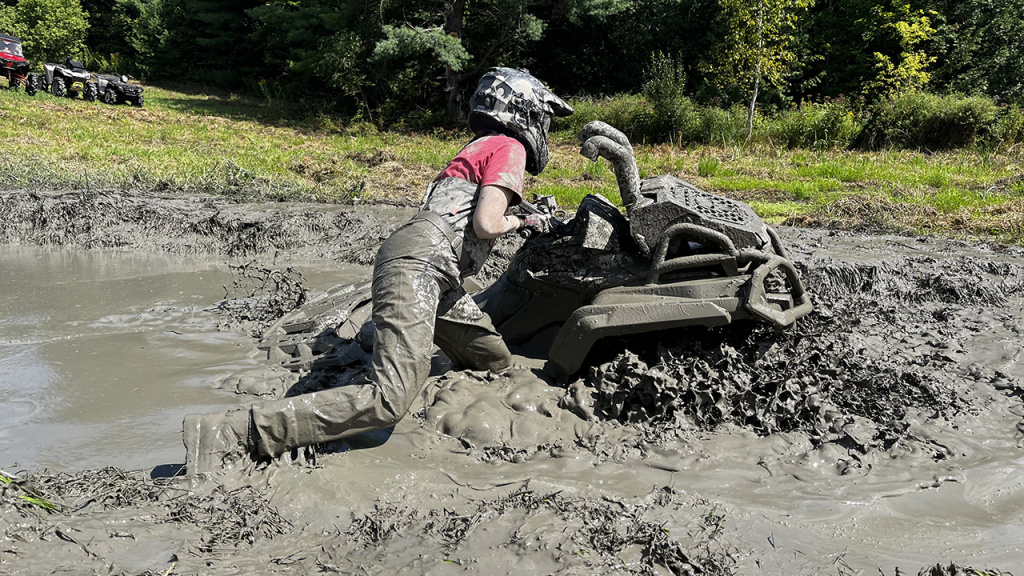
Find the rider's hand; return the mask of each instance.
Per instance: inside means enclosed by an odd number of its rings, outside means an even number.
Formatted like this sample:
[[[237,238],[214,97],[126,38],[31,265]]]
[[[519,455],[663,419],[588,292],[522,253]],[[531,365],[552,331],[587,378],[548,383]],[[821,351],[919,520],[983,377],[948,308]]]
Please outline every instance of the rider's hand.
[[[524,216],[519,216],[522,223],[519,231],[525,232],[532,236],[543,234],[550,232],[552,228],[552,216],[545,214],[529,214]]]

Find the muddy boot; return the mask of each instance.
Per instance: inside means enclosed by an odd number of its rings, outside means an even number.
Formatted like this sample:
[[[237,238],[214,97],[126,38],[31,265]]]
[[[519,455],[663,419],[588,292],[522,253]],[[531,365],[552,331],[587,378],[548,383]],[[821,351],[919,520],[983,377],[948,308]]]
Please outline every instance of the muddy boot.
[[[246,463],[253,461],[255,452],[250,436],[251,424],[250,409],[243,409],[220,414],[186,415],[183,424],[183,439],[186,450],[186,473],[191,476],[209,473],[224,469],[229,469],[239,462]]]

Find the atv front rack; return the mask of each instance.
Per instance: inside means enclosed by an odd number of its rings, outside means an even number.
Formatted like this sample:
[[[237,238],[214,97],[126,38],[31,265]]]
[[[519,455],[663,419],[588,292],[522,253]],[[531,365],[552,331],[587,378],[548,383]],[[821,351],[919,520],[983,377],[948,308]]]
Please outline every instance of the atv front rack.
[[[736,276],[740,269],[753,267],[748,285],[746,306],[749,311],[775,327],[784,328],[811,311],[812,306],[794,264],[786,256],[780,241],[774,230],[769,229],[774,254],[751,248],[738,250],[730,238],[724,234],[692,223],[681,223],[668,227],[653,254],[651,267],[647,280],[648,285],[658,284],[662,274],[684,270],[720,266],[726,276]],[[792,298],[792,306],[784,309],[770,305],[769,300],[778,302],[781,294],[772,294],[770,299],[765,283],[773,270],[780,270],[791,289],[787,296]],[[718,252],[686,255],[666,260],[667,254],[682,241],[697,240],[706,246],[710,244],[718,247]]]
[[[771,245],[762,250],[750,248],[738,249],[729,237],[717,231],[692,223],[679,223],[667,227],[653,252],[649,272],[643,285],[610,288],[599,293],[590,305],[579,307],[563,325],[552,343],[548,359],[560,380],[565,381],[582,367],[593,346],[602,339],[691,326],[722,326],[738,319],[756,319],[778,328],[788,327],[811,311],[812,305],[793,263],[786,257],[776,234],[771,233]],[[788,292],[770,291],[768,281],[777,270],[789,288]],[[679,253],[684,242],[698,244],[702,251],[669,258],[669,254]]]

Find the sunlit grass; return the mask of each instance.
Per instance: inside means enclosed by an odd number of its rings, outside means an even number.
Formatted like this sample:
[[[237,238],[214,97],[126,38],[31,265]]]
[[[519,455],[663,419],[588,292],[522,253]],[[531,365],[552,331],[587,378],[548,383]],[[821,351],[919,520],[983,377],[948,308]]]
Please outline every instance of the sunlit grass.
[[[17,499],[28,503],[38,507],[48,512],[56,512],[60,510],[60,506],[40,495],[36,493],[30,488],[24,485],[22,479],[11,475],[0,470],[0,483],[12,487],[21,493],[16,494]]]
[[[778,224],[789,218],[799,215],[808,213],[814,210],[815,206],[811,204],[790,201],[774,202],[752,201],[748,203],[754,211],[766,221],[772,224]]]

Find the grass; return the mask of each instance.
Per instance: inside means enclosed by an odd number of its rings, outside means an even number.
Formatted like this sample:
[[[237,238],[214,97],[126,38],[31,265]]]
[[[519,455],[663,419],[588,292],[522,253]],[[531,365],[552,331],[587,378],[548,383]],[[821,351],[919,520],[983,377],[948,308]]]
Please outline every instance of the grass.
[[[325,115],[297,118],[287,110],[253,98],[189,87],[146,86],[146,108],[139,109],[0,90],[0,138],[8,168],[0,172],[1,189],[128,189],[180,193],[202,192],[249,200],[344,202],[361,201],[416,205],[426,184],[468,140],[465,131],[383,132],[368,124],[343,124]],[[964,149],[930,154],[909,150],[863,151],[782,149],[763,144],[682,147],[668,144],[635,144],[637,164],[643,178],[670,173],[705,190],[745,201],[771,223],[873,228],[889,231],[988,237],[1010,242],[1024,243],[1024,177],[1020,147],[1010,147],[1011,153]],[[620,202],[613,171],[603,159],[595,164],[580,156],[574,135],[564,131],[551,134],[552,161],[542,175],[526,177],[528,192],[554,195],[563,206],[574,207],[590,192]]]
[[[37,494],[29,488],[23,485],[23,480],[0,470],[0,482],[15,489],[26,493],[16,494],[16,498],[20,500],[49,512],[59,512],[61,507],[38,494]]]

